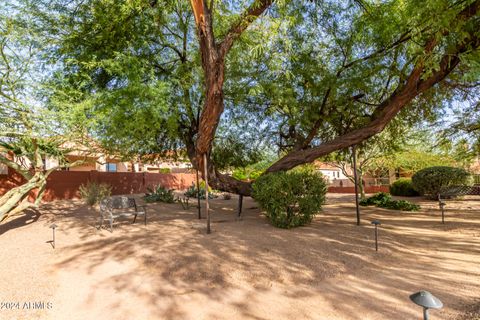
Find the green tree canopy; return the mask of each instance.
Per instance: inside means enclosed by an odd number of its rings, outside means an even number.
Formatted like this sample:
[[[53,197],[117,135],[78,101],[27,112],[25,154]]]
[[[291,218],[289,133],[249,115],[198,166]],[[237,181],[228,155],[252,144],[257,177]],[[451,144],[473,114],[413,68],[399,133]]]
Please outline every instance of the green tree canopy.
[[[266,172],[286,170],[361,142],[381,132],[395,117],[406,124],[436,118],[443,105],[458,98],[456,83],[473,84],[478,75],[479,19],[480,1],[415,0],[401,1],[213,1],[193,0],[193,9],[188,1],[150,1],[76,0],[67,2],[60,0],[36,0],[30,11],[52,45],[50,55],[57,67],[51,84],[56,87],[49,103],[54,110],[69,110],[88,123],[91,133],[106,145],[127,153],[176,149],[185,149],[195,167],[201,167],[205,152],[210,158],[217,152],[255,141],[260,148],[266,147],[282,156]],[[250,184],[240,182],[219,173],[214,162],[209,165],[210,180],[217,188],[247,194],[252,190]]]

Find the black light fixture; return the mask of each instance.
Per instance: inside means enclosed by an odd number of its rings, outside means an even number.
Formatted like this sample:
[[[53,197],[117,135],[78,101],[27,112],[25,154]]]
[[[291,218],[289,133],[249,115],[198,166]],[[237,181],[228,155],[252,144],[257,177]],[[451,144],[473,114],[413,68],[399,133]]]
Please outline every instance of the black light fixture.
[[[51,242],[54,249],[55,249],[55,230],[57,226],[54,222],[49,228],[51,228],[53,232],[53,240]]]
[[[411,295],[410,296],[410,300],[416,304],[422,307],[423,307],[423,316],[424,320],[429,320],[429,315],[428,310],[431,309],[440,309],[443,307],[443,303],[437,298],[427,291],[420,291]]]
[[[441,210],[442,218],[442,224],[446,223],[445,222],[444,217],[444,208],[446,204],[446,203],[440,200],[439,202],[439,206]]]
[[[357,174],[357,170],[356,151],[356,145],[352,145],[352,152],[353,168],[354,174],[355,194],[356,214],[356,223],[359,227],[360,223],[360,213],[359,204],[358,187],[358,183],[359,183]]]
[[[238,206],[237,219],[241,219],[242,208],[243,204],[243,196],[241,193],[239,196],[238,202]]]
[[[378,250],[378,225],[381,225],[381,222],[377,220],[374,220],[370,223],[373,224],[375,227],[375,246],[377,252]]]

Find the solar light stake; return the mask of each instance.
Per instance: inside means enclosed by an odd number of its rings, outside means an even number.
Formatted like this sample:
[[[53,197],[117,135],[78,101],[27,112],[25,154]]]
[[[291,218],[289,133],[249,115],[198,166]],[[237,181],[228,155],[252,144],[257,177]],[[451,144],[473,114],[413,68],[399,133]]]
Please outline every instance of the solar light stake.
[[[208,180],[208,172],[207,157],[207,153],[203,154],[204,163],[204,167],[205,193],[205,208],[207,220],[207,234],[211,234],[210,221],[209,202],[209,196],[208,187],[209,189]]]
[[[357,225],[360,225],[360,211],[359,206],[358,187],[357,167],[356,158],[356,145],[353,145],[352,148],[353,168],[354,172],[355,190],[355,197],[356,209],[356,213]]]
[[[442,219],[442,224],[446,223],[445,222],[444,217],[444,205],[446,204],[442,203],[441,207]]]
[[[377,252],[378,250],[378,225],[381,225],[380,221],[376,220],[375,220],[371,222],[375,227],[375,248]]]
[[[444,215],[444,208],[446,204],[444,203],[446,202],[440,202],[439,206],[440,206],[442,217],[442,224],[446,223],[445,222]]]
[[[424,320],[429,320],[429,309],[439,309],[443,307],[443,303],[437,298],[427,291],[421,291],[410,295],[410,300],[416,304],[423,307],[423,316]]]
[[[201,209],[200,196],[200,192],[199,177],[198,162],[197,164],[196,174],[197,190],[197,197],[198,215],[198,219],[201,219]]]
[[[423,316],[424,320],[429,320],[429,317],[428,308],[425,308],[424,306],[423,311]]]
[[[50,226],[51,230],[52,228],[53,236],[52,245],[55,250],[55,230],[57,226],[55,223],[51,225]]]
[[[238,218],[241,218],[242,209],[243,199],[243,195],[240,194],[239,196],[238,205]]]
[[[441,211],[442,217],[442,224],[446,223],[445,222],[444,215],[444,208],[446,204],[446,203],[441,200],[440,193],[438,196],[439,206]]]

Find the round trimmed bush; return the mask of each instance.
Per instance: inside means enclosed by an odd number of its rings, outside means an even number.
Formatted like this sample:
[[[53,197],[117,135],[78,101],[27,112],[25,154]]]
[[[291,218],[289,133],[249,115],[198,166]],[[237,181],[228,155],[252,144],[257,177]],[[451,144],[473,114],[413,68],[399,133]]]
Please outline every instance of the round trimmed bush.
[[[408,197],[417,196],[420,194],[414,189],[412,182],[412,180],[408,178],[400,178],[391,184],[389,190],[390,188],[390,194],[397,196],[404,196]]]
[[[473,178],[465,169],[445,166],[437,166],[423,169],[413,175],[412,180],[413,187],[422,195],[432,198],[437,197],[441,190],[449,186],[472,185],[473,183]]]
[[[326,184],[321,174],[311,170],[295,170],[287,172],[281,172],[269,174],[260,177],[253,183],[253,197],[259,204],[262,209],[266,211],[266,215],[269,220],[274,226],[282,228],[291,228],[304,225],[310,223],[315,214],[317,214],[325,202],[325,196],[327,189]]]

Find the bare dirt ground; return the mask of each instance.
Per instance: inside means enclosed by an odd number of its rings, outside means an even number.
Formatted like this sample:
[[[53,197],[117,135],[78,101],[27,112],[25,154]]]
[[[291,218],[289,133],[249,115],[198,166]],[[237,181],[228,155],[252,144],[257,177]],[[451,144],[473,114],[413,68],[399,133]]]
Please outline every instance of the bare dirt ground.
[[[444,301],[445,309],[430,312],[433,319],[480,319],[480,197],[447,202],[446,224],[442,226],[437,203],[416,199],[422,206],[422,212],[410,213],[374,208],[362,208],[362,226],[356,226],[352,195],[329,195],[327,204],[311,225],[291,230],[277,229],[269,225],[253,201],[245,198],[243,218],[237,221],[235,214],[237,198],[212,200],[213,234],[205,235],[205,219],[196,219],[196,207],[185,210],[178,204],[148,204],[149,220],[147,227],[140,223],[131,225],[129,220],[120,221],[112,233],[94,228],[99,214],[78,201],[60,201],[43,205],[38,214],[31,213],[0,225],[0,303],[4,304],[0,312],[1,319],[213,319],[421,319],[421,309],[409,301],[409,294],[425,288]],[[373,229],[370,223],[374,218],[381,221],[379,253],[374,250]],[[54,221],[57,225],[57,246],[54,251],[49,243],[52,231],[48,227]],[[24,302],[37,302],[37,307],[30,306]]]

